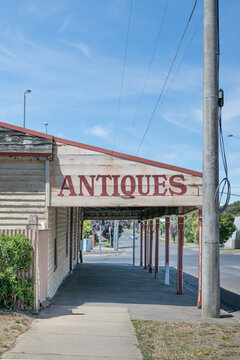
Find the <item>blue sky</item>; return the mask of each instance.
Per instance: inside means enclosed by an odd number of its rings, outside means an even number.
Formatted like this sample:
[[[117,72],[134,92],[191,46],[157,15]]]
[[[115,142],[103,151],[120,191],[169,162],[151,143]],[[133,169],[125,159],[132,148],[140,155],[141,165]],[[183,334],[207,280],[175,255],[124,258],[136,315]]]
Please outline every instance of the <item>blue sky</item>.
[[[23,94],[26,89],[31,89],[32,93],[27,95],[26,127],[44,132],[44,121],[49,123],[48,132],[57,136],[126,153],[135,155],[159,95],[193,5],[194,0],[132,0],[132,8],[124,75],[121,89],[125,48],[131,0],[125,0],[7,0],[0,0],[1,9],[0,18],[0,74],[1,78],[0,97],[0,121],[22,126],[23,108]],[[184,40],[161,101],[138,155],[155,160],[196,170],[202,170],[202,114],[203,0],[198,0],[198,4]],[[221,54],[220,63],[220,85],[225,91],[225,105],[223,109],[223,125],[233,193],[240,194],[240,165],[239,161],[240,139],[225,137],[230,133],[240,137],[239,123],[240,119],[240,62],[239,21],[240,5],[239,0],[220,1]],[[149,75],[139,108],[138,106],[161,23],[162,28]],[[233,196],[231,201],[239,200]]]

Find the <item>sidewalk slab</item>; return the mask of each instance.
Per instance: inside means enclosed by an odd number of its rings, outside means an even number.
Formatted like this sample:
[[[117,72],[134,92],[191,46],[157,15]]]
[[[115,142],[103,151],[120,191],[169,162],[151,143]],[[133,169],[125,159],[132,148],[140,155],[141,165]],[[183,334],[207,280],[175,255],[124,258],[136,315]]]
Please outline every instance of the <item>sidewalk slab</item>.
[[[59,359],[63,360],[70,359],[133,359],[142,359],[142,358],[130,319],[127,308],[102,307],[100,310],[99,307],[77,307],[70,315],[66,314],[66,307],[53,306],[48,309],[46,313],[43,311],[40,318],[35,320],[31,328],[24,334],[20,335],[14,348],[2,356],[3,359],[16,359],[20,358],[29,359]],[[63,316],[61,316],[61,307]]]

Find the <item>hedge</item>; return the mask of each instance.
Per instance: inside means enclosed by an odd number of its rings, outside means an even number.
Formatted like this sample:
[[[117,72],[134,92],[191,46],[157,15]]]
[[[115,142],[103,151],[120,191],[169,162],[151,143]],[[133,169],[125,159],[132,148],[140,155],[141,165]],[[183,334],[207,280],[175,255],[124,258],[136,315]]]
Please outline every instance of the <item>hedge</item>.
[[[26,309],[32,308],[34,303],[34,293],[33,289],[34,279],[21,276],[21,271],[28,271],[34,260],[31,254],[33,247],[29,240],[23,234],[16,234],[12,236],[8,236],[2,233],[0,236],[0,307],[3,308]]]

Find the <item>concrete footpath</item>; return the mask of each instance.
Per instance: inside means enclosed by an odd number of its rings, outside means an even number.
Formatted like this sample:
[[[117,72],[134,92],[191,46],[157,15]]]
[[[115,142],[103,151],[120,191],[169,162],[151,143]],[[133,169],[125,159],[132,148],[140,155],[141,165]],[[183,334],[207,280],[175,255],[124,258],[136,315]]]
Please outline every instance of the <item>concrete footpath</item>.
[[[72,309],[67,306],[52,305],[41,314],[34,322],[30,330],[20,336],[17,340],[16,346],[10,351],[4,354],[1,358],[8,359],[38,359],[65,360],[84,359],[88,360],[101,359],[112,359],[116,360],[129,359],[142,359],[141,353],[137,346],[137,342],[131,322],[127,307],[116,307],[80,306]]]
[[[40,313],[29,331],[19,337],[14,348],[1,357],[5,359],[38,359],[65,360],[84,359],[88,360],[99,359],[142,359],[132,324],[132,319],[202,322],[201,311],[196,307],[197,299],[196,294],[185,286],[183,295],[176,295],[176,269],[170,268],[170,286],[164,284],[164,272],[162,267],[157,278],[141,267],[111,263],[92,263],[79,264],[74,273],[67,278],[59,289],[50,306]],[[237,323],[237,318],[232,314],[222,311],[220,319],[204,319],[208,321],[214,321],[222,323]],[[107,257],[103,256],[102,260],[107,261]]]

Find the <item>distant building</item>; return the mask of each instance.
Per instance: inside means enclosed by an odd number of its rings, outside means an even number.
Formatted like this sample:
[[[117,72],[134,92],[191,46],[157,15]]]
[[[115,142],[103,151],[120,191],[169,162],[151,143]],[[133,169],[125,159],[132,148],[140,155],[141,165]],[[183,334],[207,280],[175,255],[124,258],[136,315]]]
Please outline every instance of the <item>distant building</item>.
[[[237,229],[232,235],[229,239],[225,244],[226,249],[227,248],[234,249],[240,249],[240,216],[236,217],[234,223]]]

